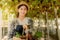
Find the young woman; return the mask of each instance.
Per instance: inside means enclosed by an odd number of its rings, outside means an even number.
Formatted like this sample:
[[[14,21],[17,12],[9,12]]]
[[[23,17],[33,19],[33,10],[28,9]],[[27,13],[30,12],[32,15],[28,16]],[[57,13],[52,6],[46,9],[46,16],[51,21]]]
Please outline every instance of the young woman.
[[[32,28],[33,21],[28,17],[26,17],[26,15],[29,9],[28,4],[24,2],[20,2],[20,4],[18,4],[17,9],[17,18],[13,20],[12,21],[10,24],[9,28],[8,29],[8,40],[13,40],[13,36],[16,34],[13,32],[17,31],[22,35],[25,35],[27,40],[28,40],[28,33],[30,33]],[[14,30],[15,30],[16,31],[14,31]]]

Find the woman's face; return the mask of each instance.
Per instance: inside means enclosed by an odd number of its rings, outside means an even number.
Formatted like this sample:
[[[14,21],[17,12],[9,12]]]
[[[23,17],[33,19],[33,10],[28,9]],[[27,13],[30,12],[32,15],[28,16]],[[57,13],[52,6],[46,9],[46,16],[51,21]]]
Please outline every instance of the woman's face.
[[[27,8],[25,6],[21,6],[18,10],[19,14],[19,16],[23,16],[22,17],[26,15],[27,11]]]

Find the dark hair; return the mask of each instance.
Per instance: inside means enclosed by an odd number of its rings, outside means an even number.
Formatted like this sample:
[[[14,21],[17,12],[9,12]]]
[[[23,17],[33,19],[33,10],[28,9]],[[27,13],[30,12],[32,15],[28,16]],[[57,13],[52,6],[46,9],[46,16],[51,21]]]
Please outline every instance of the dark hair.
[[[19,16],[19,11],[16,15],[17,19]]]
[[[18,10],[21,6],[25,6],[27,9],[28,11],[28,6],[24,4],[22,4],[18,6]]]

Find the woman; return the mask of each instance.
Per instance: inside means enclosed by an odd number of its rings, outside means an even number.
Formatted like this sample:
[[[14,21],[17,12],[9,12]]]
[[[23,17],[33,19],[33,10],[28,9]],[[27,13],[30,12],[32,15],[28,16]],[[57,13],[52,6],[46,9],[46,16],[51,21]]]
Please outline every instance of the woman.
[[[32,32],[31,31],[32,25],[33,24],[32,20],[28,17],[26,17],[26,15],[29,9],[28,4],[22,1],[22,3],[21,1],[19,5],[18,3],[17,10],[18,14],[17,12],[17,18],[13,20],[10,24],[10,27],[8,29],[8,40],[13,40],[13,36],[15,35],[14,32],[15,29],[21,33],[21,35],[25,35],[27,40],[28,40],[28,33]],[[29,25],[29,26],[28,27],[28,25]],[[20,28],[20,29],[19,30],[19,28]]]

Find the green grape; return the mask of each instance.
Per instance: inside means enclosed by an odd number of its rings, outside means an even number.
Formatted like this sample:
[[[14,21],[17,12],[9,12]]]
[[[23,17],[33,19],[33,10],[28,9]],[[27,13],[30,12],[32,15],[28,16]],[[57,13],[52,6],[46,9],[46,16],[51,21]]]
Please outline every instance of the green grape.
[[[20,35],[17,31],[16,33],[16,37],[18,37],[19,39]]]

